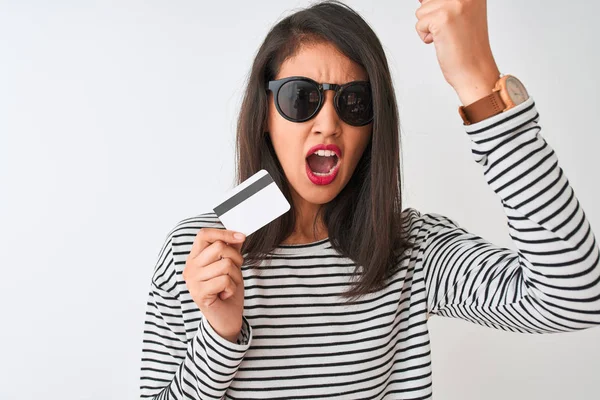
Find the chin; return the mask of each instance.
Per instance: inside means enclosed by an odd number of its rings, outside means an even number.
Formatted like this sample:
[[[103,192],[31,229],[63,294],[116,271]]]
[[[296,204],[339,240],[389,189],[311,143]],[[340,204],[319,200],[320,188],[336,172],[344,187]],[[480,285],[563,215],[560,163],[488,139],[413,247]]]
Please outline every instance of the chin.
[[[307,201],[313,204],[326,204],[332,200],[338,195],[339,191],[337,186],[330,186],[326,188],[320,188],[316,190],[310,191],[307,193],[300,193],[300,196]]]

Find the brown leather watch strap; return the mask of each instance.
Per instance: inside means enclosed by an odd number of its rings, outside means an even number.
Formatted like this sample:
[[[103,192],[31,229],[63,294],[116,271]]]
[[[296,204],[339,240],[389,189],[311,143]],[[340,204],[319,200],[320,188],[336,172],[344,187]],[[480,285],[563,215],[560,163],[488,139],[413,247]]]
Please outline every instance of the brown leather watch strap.
[[[501,113],[506,107],[504,102],[501,97],[499,89],[488,96],[482,98],[467,106],[459,106],[459,112],[466,126],[467,125],[479,122],[492,116]]]

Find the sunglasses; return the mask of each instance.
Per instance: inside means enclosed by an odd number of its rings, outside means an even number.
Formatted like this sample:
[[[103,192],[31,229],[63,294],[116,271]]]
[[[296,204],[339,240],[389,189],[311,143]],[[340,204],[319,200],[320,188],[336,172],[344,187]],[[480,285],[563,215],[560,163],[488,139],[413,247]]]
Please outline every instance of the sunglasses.
[[[293,76],[267,82],[267,91],[273,91],[276,109],[282,117],[293,122],[303,122],[311,119],[318,113],[324,103],[324,90],[335,90],[334,107],[339,117],[349,125],[362,126],[370,123],[374,117],[372,101],[371,87],[369,81],[352,81],[342,85],[327,83],[319,83],[309,78],[300,76]]]

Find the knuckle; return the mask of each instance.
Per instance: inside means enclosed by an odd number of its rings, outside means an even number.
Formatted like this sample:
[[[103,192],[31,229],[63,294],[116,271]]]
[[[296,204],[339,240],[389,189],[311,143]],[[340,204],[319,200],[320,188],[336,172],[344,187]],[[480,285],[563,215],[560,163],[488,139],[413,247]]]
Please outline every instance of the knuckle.
[[[424,22],[420,20],[418,21],[417,21],[415,25],[415,29],[418,31],[424,30],[425,28]]]
[[[228,275],[224,274],[219,277],[220,283],[222,285],[225,287],[227,287],[230,279]]]
[[[234,261],[230,258],[227,258],[226,265],[227,263],[227,269],[231,269],[236,267],[236,265]]]
[[[232,276],[241,277],[241,271],[237,264],[232,261],[232,262],[229,263],[228,267],[228,271],[231,277]]]
[[[225,275],[223,281],[223,286],[225,289],[230,289],[232,292],[235,291],[236,286],[234,281],[233,280],[229,275]]]
[[[217,240],[216,242],[215,240],[215,245],[217,249],[217,250],[222,251],[226,249],[227,245],[221,240]]]
[[[228,275],[226,277],[226,287],[228,287],[232,289],[233,291],[235,290],[237,286],[234,280]]]
[[[232,278],[238,276],[238,267],[234,263],[230,263],[228,267],[228,273]]]

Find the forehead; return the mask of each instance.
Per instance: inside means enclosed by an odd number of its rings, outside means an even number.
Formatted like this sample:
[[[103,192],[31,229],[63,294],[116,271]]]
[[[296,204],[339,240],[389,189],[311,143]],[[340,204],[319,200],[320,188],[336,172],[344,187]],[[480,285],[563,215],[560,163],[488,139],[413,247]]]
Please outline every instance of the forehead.
[[[279,79],[291,76],[303,76],[311,78],[318,82],[342,84],[348,82],[358,80],[368,80],[368,76],[365,69],[340,52],[336,47],[329,43],[312,43],[310,44],[302,44],[296,54],[283,62],[275,79]]]

